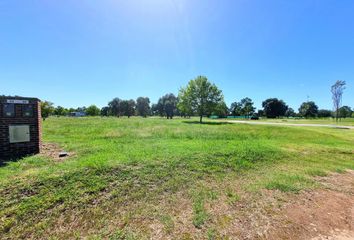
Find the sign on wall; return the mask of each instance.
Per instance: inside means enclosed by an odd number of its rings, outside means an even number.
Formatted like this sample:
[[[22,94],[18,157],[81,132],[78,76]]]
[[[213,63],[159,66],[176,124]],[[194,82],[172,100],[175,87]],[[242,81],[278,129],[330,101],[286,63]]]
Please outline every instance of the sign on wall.
[[[25,142],[29,142],[30,140],[30,126],[28,125],[10,125],[9,128],[9,137],[10,143],[16,143]]]
[[[27,100],[23,100],[11,99],[7,99],[7,103],[18,104],[29,104],[29,101]]]

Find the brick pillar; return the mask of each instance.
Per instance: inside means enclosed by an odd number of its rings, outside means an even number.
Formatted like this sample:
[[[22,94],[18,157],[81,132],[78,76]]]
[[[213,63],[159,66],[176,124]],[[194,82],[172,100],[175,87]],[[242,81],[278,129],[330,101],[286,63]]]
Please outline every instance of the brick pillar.
[[[39,100],[37,103],[37,109],[36,114],[37,112],[37,117],[38,123],[37,121],[38,137],[38,153],[40,153],[42,146],[42,125],[41,108],[41,103]]]
[[[25,156],[39,153],[41,149],[42,141],[42,130],[41,107],[40,100],[35,98],[12,97],[10,96],[0,96],[0,161],[10,159],[17,159]],[[17,141],[15,140],[10,141],[10,128],[13,129],[17,127],[15,126],[22,127],[29,127],[30,140]],[[13,116],[7,115],[4,112],[4,106],[9,104],[13,104],[14,114]],[[33,114],[31,115],[25,115],[24,109],[30,105],[32,106]]]

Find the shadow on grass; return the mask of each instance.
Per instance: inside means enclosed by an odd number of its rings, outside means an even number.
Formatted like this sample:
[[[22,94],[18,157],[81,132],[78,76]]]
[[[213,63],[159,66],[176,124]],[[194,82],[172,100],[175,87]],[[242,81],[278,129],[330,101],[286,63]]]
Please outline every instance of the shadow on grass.
[[[19,158],[17,159],[10,159],[12,160],[8,159],[0,159],[0,168],[3,167],[7,166],[8,164],[12,162],[16,162],[20,160]]]
[[[7,158],[1,157],[0,158],[0,167],[4,167],[13,162],[17,162],[21,160],[26,157],[31,156],[33,156],[33,154],[24,154],[26,155],[22,155],[11,157],[13,158],[5,157]]]
[[[181,121],[184,123],[191,124],[195,124],[210,125],[224,125],[231,124],[233,123],[225,122],[211,122],[209,121],[200,123],[199,121]]]

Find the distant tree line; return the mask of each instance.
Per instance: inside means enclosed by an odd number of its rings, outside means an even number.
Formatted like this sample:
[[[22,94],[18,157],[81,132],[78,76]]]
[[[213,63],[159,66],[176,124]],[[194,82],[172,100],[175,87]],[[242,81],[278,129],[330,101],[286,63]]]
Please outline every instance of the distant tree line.
[[[165,117],[170,120],[175,116],[187,117],[194,116],[199,116],[200,122],[202,122],[203,117],[218,116],[218,117],[237,116],[248,118],[258,117],[277,118],[281,117],[324,118],[333,117],[337,119],[350,117],[354,117],[353,109],[348,106],[341,106],[343,90],[345,89],[345,82],[338,80],[331,88],[334,111],[323,109],[319,109],[315,102],[311,101],[302,102],[297,112],[286,104],[283,100],[276,98],[271,98],[267,99],[262,102],[262,109],[257,111],[251,98],[246,97],[238,101],[233,102],[230,107],[227,107],[221,90],[204,76],[199,76],[190,81],[187,86],[181,88],[177,97],[172,93],[165,94],[158,99],[157,103],[151,104],[149,97],[139,97],[135,100],[133,99],[125,100],[118,98],[114,98],[104,107],[100,109],[95,105],[91,105],[87,107],[71,108],[68,109],[60,106],[54,107],[53,103],[46,101],[42,102],[42,115],[44,119],[50,115],[61,116],[69,116],[76,112],[91,116],[108,116],[123,117],[140,116],[145,118],[149,116],[156,116]]]

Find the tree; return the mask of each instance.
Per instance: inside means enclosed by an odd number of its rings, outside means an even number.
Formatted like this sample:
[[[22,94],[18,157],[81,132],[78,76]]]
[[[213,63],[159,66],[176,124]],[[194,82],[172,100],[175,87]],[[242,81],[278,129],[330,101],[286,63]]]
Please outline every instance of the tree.
[[[170,93],[161,97],[158,101],[157,106],[156,104],[157,112],[158,112],[160,116],[166,116],[168,120],[169,119],[172,119],[175,114],[176,114],[177,110],[177,98],[174,94]]]
[[[167,118],[168,118],[172,119],[176,112],[177,108],[177,98],[174,94],[170,93],[170,94],[165,95],[163,99],[164,110],[166,114]]]
[[[288,117],[295,117],[296,115],[296,114],[293,108],[288,108],[286,112],[285,111],[285,116]]]
[[[265,116],[269,118],[274,118],[282,116],[284,116],[288,108],[288,107],[283,100],[280,100],[276,98],[270,98],[264,101],[263,101],[262,105]]]
[[[225,102],[223,101],[220,103],[219,103],[212,113],[211,115],[215,115],[219,117],[223,118],[227,117],[228,113],[228,108]]]
[[[216,85],[208,81],[208,79],[204,76],[198,76],[198,77],[190,81],[186,87],[181,89],[179,95],[179,99],[181,103],[180,105],[183,106],[183,110],[187,109],[189,111],[197,114],[200,118],[200,123],[202,123],[202,119],[204,115],[210,114],[215,110],[216,110],[218,105],[224,101],[222,91],[217,88]]]
[[[158,101],[158,103],[154,106],[156,107],[156,111],[157,115],[161,116],[161,117],[165,116],[164,105],[162,98],[161,97]]]
[[[299,109],[299,114],[303,117],[307,118],[312,117],[316,117],[318,113],[318,107],[313,101],[303,102]]]
[[[68,112],[68,110],[63,107],[59,106],[57,106],[54,110],[54,112],[53,110],[54,115],[61,116],[65,116]]]
[[[318,117],[323,118],[327,118],[332,116],[332,112],[331,110],[321,109],[318,111]]]
[[[159,112],[158,105],[159,104],[152,104],[151,109],[151,114],[154,116],[156,116],[160,114]]]
[[[339,114],[340,118],[344,118],[351,117],[352,113],[352,109],[348,106],[344,106],[339,109]]]
[[[111,115],[111,111],[109,107],[107,106],[103,107],[100,111],[100,115],[103,116],[110,116]]]
[[[230,111],[233,116],[241,116],[242,114],[242,104],[239,102],[233,102],[230,107]]]
[[[230,109],[232,115],[237,116],[244,116],[248,117],[254,114],[255,112],[255,107],[253,106],[254,104],[252,100],[250,98],[246,97],[246,98],[241,99],[241,101],[232,103]]]
[[[186,88],[181,88],[179,92],[178,99],[177,108],[181,114],[182,116],[187,117],[185,116],[191,117],[189,116],[193,115],[193,111],[190,104],[189,105],[190,99],[189,101],[189,96],[186,92]]]
[[[123,115],[122,104],[122,100],[118,98],[114,98],[113,100],[108,103],[108,106],[110,110],[110,113],[114,116],[121,117],[119,116]]]
[[[78,112],[86,114],[86,112],[87,108],[84,106],[82,107],[78,107],[76,110],[76,112]]]
[[[250,98],[246,97],[247,98],[242,99],[240,103],[241,103],[241,111],[242,115],[249,117],[250,116],[255,113],[255,107],[253,106],[254,104],[252,100]]]
[[[137,97],[136,104],[137,113],[139,116],[146,117],[150,112],[150,101],[148,97],[139,97],[138,99]]]
[[[89,116],[96,116],[100,115],[100,109],[95,105],[90,105],[86,110],[86,114]]]
[[[130,100],[123,100],[121,103],[121,107],[123,114],[124,115],[128,117],[129,118],[134,115],[135,111],[135,107],[136,105],[134,100],[132,99]]]
[[[265,116],[264,112],[261,108],[260,110],[258,110],[257,114],[260,118],[261,117]]]
[[[43,120],[44,120],[51,115],[54,111],[53,103],[48,101],[44,101],[42,102],[41,103],[41,113]]]
[[[331,88],[332,97],[334,109],[336,121],[338,122],[339,114],[339,110],[341,106],[342,102],[342,98],[343,92],[345,89],[346,82],[341,80],[337,80],[336,82]]]

